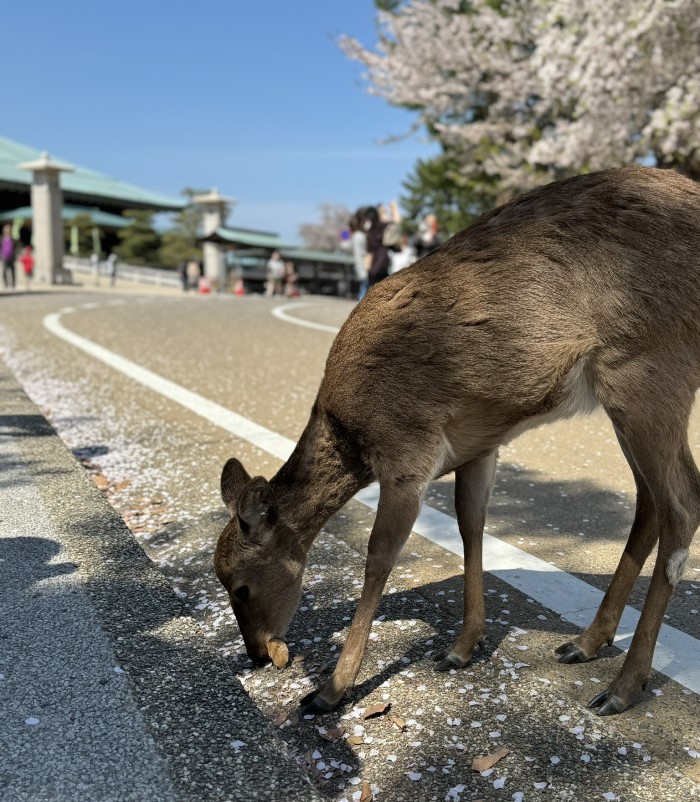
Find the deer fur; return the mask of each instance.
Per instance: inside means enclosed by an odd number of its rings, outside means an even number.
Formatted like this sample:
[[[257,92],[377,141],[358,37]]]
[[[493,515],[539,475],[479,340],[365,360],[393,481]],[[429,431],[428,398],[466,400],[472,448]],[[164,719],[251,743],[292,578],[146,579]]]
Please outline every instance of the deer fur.
[[[329,711],[355,681],[384,584],[413,525],[429,481],[455,470],[457,517],[465,551],[464,625],[457,641],[440,657],[439,670],[465,666],[485,634],[481,542],[499,446],[531,427],[602,406],[610,418],[636,481],[637,503],[633,526],[619,565],[594,621],[583,633],[557,650],[565,664],[592,659],[603,644],[611,642],[632,586],[657,540],[659,547],[651,585],[631,647],[617,676],[591,703],[602,715],[623,711],[650,676],[653,651],[664,613],[700,518],[700,477],[687,442],[688,418],[700,380],[700,187],[672,171],[635,167],[575,177],[532,191],[490,212],[434,252],[374,287],[352,312],[331,347],[324,376],[309,421],[290,459],[270,481],[250,477],[234,458],[222,473],[222,495],[233,516],[219,539],[215,560],[217,574],[227,589],[249,653],[257,661],[267,660],[269,639],[283,638],[299,599],[305,559],[323,522],[372,480],[380,482],[380,500],[369,542],[364,584],[357,611],[333,675],[307,704],[307,711]]]

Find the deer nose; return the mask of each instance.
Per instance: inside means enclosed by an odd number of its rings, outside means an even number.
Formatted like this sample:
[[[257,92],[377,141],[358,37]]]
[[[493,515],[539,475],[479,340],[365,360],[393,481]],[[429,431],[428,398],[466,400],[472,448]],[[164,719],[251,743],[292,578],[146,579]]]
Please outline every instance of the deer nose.
[[[266,648],[258,649],[246,648],[246,651],[249,657],[256,667],[262,667],[271,661]]]

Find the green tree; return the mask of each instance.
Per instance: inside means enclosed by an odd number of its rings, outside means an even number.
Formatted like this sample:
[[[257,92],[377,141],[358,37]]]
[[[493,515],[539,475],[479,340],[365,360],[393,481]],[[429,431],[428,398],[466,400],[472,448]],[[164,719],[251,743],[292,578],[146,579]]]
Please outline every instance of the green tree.
[[[457,159],[444,153],[431,159],[418,161],[413,171],[402,184],[407,193],[401,197],[401,206],[406,212],[406,228],[413,228],[411,221],[416,223],[429,212],[436,215],[442,232],[448,236],[456,233],[469,225],[481,214],[494,206],[497,201],[496,193],[497,189],[495,180],[485,175],[476,178],[472,175],[464,176]]]
[[[71,246],[75,237],[74,230],[77,230],[78,251],[77,256],[86,257],[91,255],[93,251],[93,229],[95,225],[90,215],[86,213],[82,213],[76,215],[69,221],[64,224],[64,237],[66,245],[66,253],[72,253]]]
[[[162,243],[159,254],[161,265],[175,267],[183,261],[196,260],[202,260],[202,249],[197,239],[200,233],[202,218],[201,210],[192,204],[192,198],[199,194],[205,194],[205,190],[198,190],[190,188],[186,188],[180,193],[188,199],[188,205],[179,212],[172,216],[172,227],[162,233]]]
[[[130,219],[130,224],[117,232],[121,244],[114,249],[119,259],[127,263],[150,265],[159,265],[159,251],[161,244],[161,236],[153,229],[153,213],[147,210],[136,210],[132,209],[123,211],[123,216]]]

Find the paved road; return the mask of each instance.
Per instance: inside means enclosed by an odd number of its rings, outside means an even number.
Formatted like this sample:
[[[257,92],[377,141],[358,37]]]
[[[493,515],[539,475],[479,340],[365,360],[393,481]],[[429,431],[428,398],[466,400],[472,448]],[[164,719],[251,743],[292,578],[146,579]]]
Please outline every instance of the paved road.
[[[326,525],[312,553],[302,605],[289,634],[292,651],[306,656],[284,672],[250,669],[224,596],[211,572],[211,552],[226,518],[218,497],[219,470],[229,455],[239,456],[252,473],[273,474],[287,442],[298,438],[313,401],[333,332],[352,308],[348,302],[316,299],[286,313],[317,327],[300,326],[270,314],[279,303],[260,298],[208,298],[168,295],[66,294],[0,297],[0,354],[125,521],[200,627],[204,644],[218,654],[328,800],[360,798],[362,780],[370,783],[379,799],[681,799],[696,795],[700,749],[698,689],[700,665],[693,660],[700,638],[700,548],[696,544],[666,617],[668,640],[656,656],[678,682],[658,673],[633,709],[615,719],[598,719],[584,705],[614,675],[622,656],[615,648],[585,666],[560,666],[551,651],[594,611],[539,604],[555,566],[566,588],[605,589],[620,554],[634,508],[633,481],[605,417],[599,413],[526,434],[503,451],[487,527],[496,553],[524,554],[538,570],[529,570],[524,592],[513,587],[515,572],[495,568],[487,576],[487,649],[469,669],[446,676],[433,672],[431,654],[448,643],[460,620],[460,557],[414,533],[389,583],[357,687],[343,709],[323,719],[298,720],[296,702],[333,667],[362,580],[362,553],[372,521],[371,508],[355,499]],[[430,533],[453,526],[451,476],[432,484],[425,505],[440,512]],[[408,726],[402,731],[385,717],[362,722],[361,709],[383,699]],[[486,777],[471,770],[471,759],[504,747],[511,751]],[[135,364],[165,382],[145,386],[121,371]],[[270,432],[261,438],[226,417],[230,410]],[[650,570],[646,570],[630,601],[630,614],[641,608]],[[700,417],[691,421],[691,444],[700,459]],[[189,392],[208,412],[206,418],[182,405]],[[322,737],[339,724],[346,736],[334,742]]]

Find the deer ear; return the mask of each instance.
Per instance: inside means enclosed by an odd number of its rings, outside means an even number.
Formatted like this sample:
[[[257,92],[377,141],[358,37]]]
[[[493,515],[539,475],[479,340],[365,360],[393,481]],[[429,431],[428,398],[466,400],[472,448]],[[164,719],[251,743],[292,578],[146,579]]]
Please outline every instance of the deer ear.
[[[250,481],[250,477],[241,462],[234,458],[230,458],[226,463],[223,469],[220,482],[222,500],[228,509],[231,515],[235,515],[237,502],[245,486]]]
[[[255,477],[245,486],[238,499],[237,506],[237,511],[242,531],[252,540],[258,544],[263,545],[270,541],[274,533],[274,528],[277,521],[277,507],[272,488],[263,477]]]

